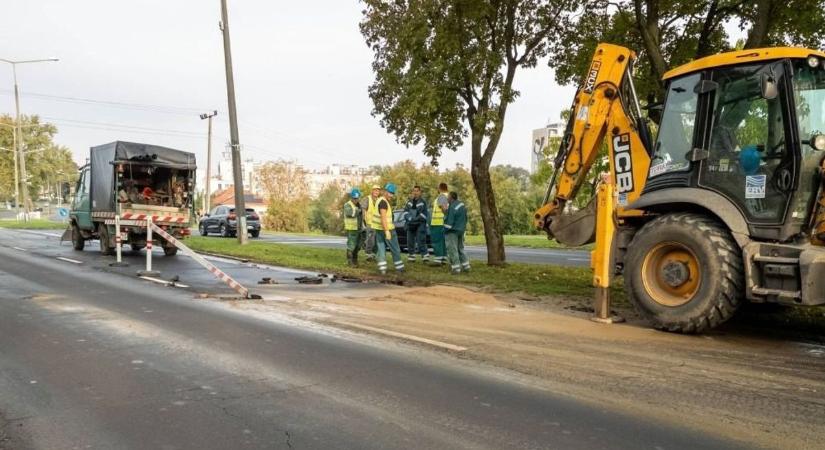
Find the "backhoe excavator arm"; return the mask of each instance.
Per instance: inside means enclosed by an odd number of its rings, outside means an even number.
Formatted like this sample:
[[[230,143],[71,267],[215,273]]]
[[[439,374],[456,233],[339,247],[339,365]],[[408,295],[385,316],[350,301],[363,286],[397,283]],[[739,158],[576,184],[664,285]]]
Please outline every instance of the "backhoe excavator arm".
[[[593,242],[596,228],[596,203],[592,202],[584,209],[572,214],[564,214],[565,205],[574,198],[591,170],[604,140],[608,136],[608,156],[611,182],[615,187],[620,213],[633,214],[620,209],[640,196],[647,177],[650,164],[650,138],[646,123],[642,117],[631,75],[631,68],[636,56],[630,49],[610,44],[600,44],[597,48],[586,76],[575,97],[566,129],[554,161],[554,169],[542,206],[535,212],[534,219],[537,228],[545,230],[549,237],[567,245],[576,246]]]

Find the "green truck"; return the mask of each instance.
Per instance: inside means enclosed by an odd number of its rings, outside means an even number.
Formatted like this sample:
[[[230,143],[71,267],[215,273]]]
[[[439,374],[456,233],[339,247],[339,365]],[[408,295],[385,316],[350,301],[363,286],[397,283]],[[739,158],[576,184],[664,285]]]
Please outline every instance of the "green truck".
[[[194,213],[196,161],[193,153],[147,144],[118,141],[91,148],[89,162],[81,168],[75,194],[69,214],[69,226],[63,237],[70,237],[75,250],[82,251],[87,240],[99,239],[101,254],[110,255],[115,252],[116,238],[116,222],[120,223],[122,243],[128,244],[133,251],[139,251],[146,246],[147,220],[151,220],[176,238],[184,238],[189,235]],[[154,240],[161,245],[166,255],[171,256],[177,254],[177,248],[156,234]]]

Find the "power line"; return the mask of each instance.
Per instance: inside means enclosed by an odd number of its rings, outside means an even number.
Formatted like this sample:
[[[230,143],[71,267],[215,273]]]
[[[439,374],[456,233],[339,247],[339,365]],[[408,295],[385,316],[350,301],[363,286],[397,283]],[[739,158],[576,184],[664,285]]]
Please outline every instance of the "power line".
[[[26,97],[31,98],[61,102],[106,106],[123,109],[128,109],[171,114],[188,115],[198,114],[203,109],[175,106],[170,106],[147,104],[122,102],[101,100],[77,97],[60,96],[47,94],[26,92]],[[13,95],[13,91],[6,89],[0,89],[0,95]]]

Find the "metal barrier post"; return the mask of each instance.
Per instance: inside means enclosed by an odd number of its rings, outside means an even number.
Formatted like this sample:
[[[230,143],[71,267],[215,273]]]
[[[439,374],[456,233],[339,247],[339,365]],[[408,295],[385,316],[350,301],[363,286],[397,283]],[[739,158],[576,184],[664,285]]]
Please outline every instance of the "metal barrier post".
[[[156,276],[160,274],[159,272],[152,269],[153,229],[153,219],[151,215],[147,215],[146,220],[147,227],[146,248],[146,270],[137,272],[139,276]]]
[[[120,224],[120,217],[119,213],[116,213],[115,218],[115,223],[116,235],[115,239],[116,245],[116,263],[110,263],[110,266],[121,267],[128,266],[128,263],[124,263],[122,260],[122,230]]]

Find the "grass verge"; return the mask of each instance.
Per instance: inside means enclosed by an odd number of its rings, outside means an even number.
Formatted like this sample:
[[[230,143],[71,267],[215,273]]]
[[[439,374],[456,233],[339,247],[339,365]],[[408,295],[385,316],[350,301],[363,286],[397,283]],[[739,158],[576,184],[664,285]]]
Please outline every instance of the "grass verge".
[[[506,246],[513,247],[531,248],[538,249],[552,249],[575,250],[592,250],[593,245],[591,244],[579,247],[569,247],[559,243],[554,240],[549,240],[546,235],[505,235],[504,240]],[[486,245],[485,235],[466,235],[465,239],[466,245],[477,245],[482,246]]]
[[[45,219],[33,219],[28,222],[12,220],[4,220],[0,221],[0,228],[17,229],[37,229],[41,230],[48,229],[66,229],[67,224],[60,222],[53,221]]]
[[[504,292],[522,292],[533,295],[565,295],[590,298],[593,294],[590,269],[585,268],[530,264],[510,263],[503,267],[491,267],[475,260],[471,274],[453,276],[445,268],[424,266],[420,264],[407,264],[407,273],[399,276],[391,274],[382,277],[378,274],[374,263],[361,262],[361,267],[354,268],[346,266],[346,258],[343,250],[284,244],[257,242],[251,242],[245,246],[239,246],[235,240],[215,237],[192,237],[185,242],[194,250],[243,258],[262,263],[323,272],[331,272],[363,278],[392,280],[396,278],[423,285],[442,283],[461,284],[487,288]],[[617,296],[624,295],[617,289]]]

